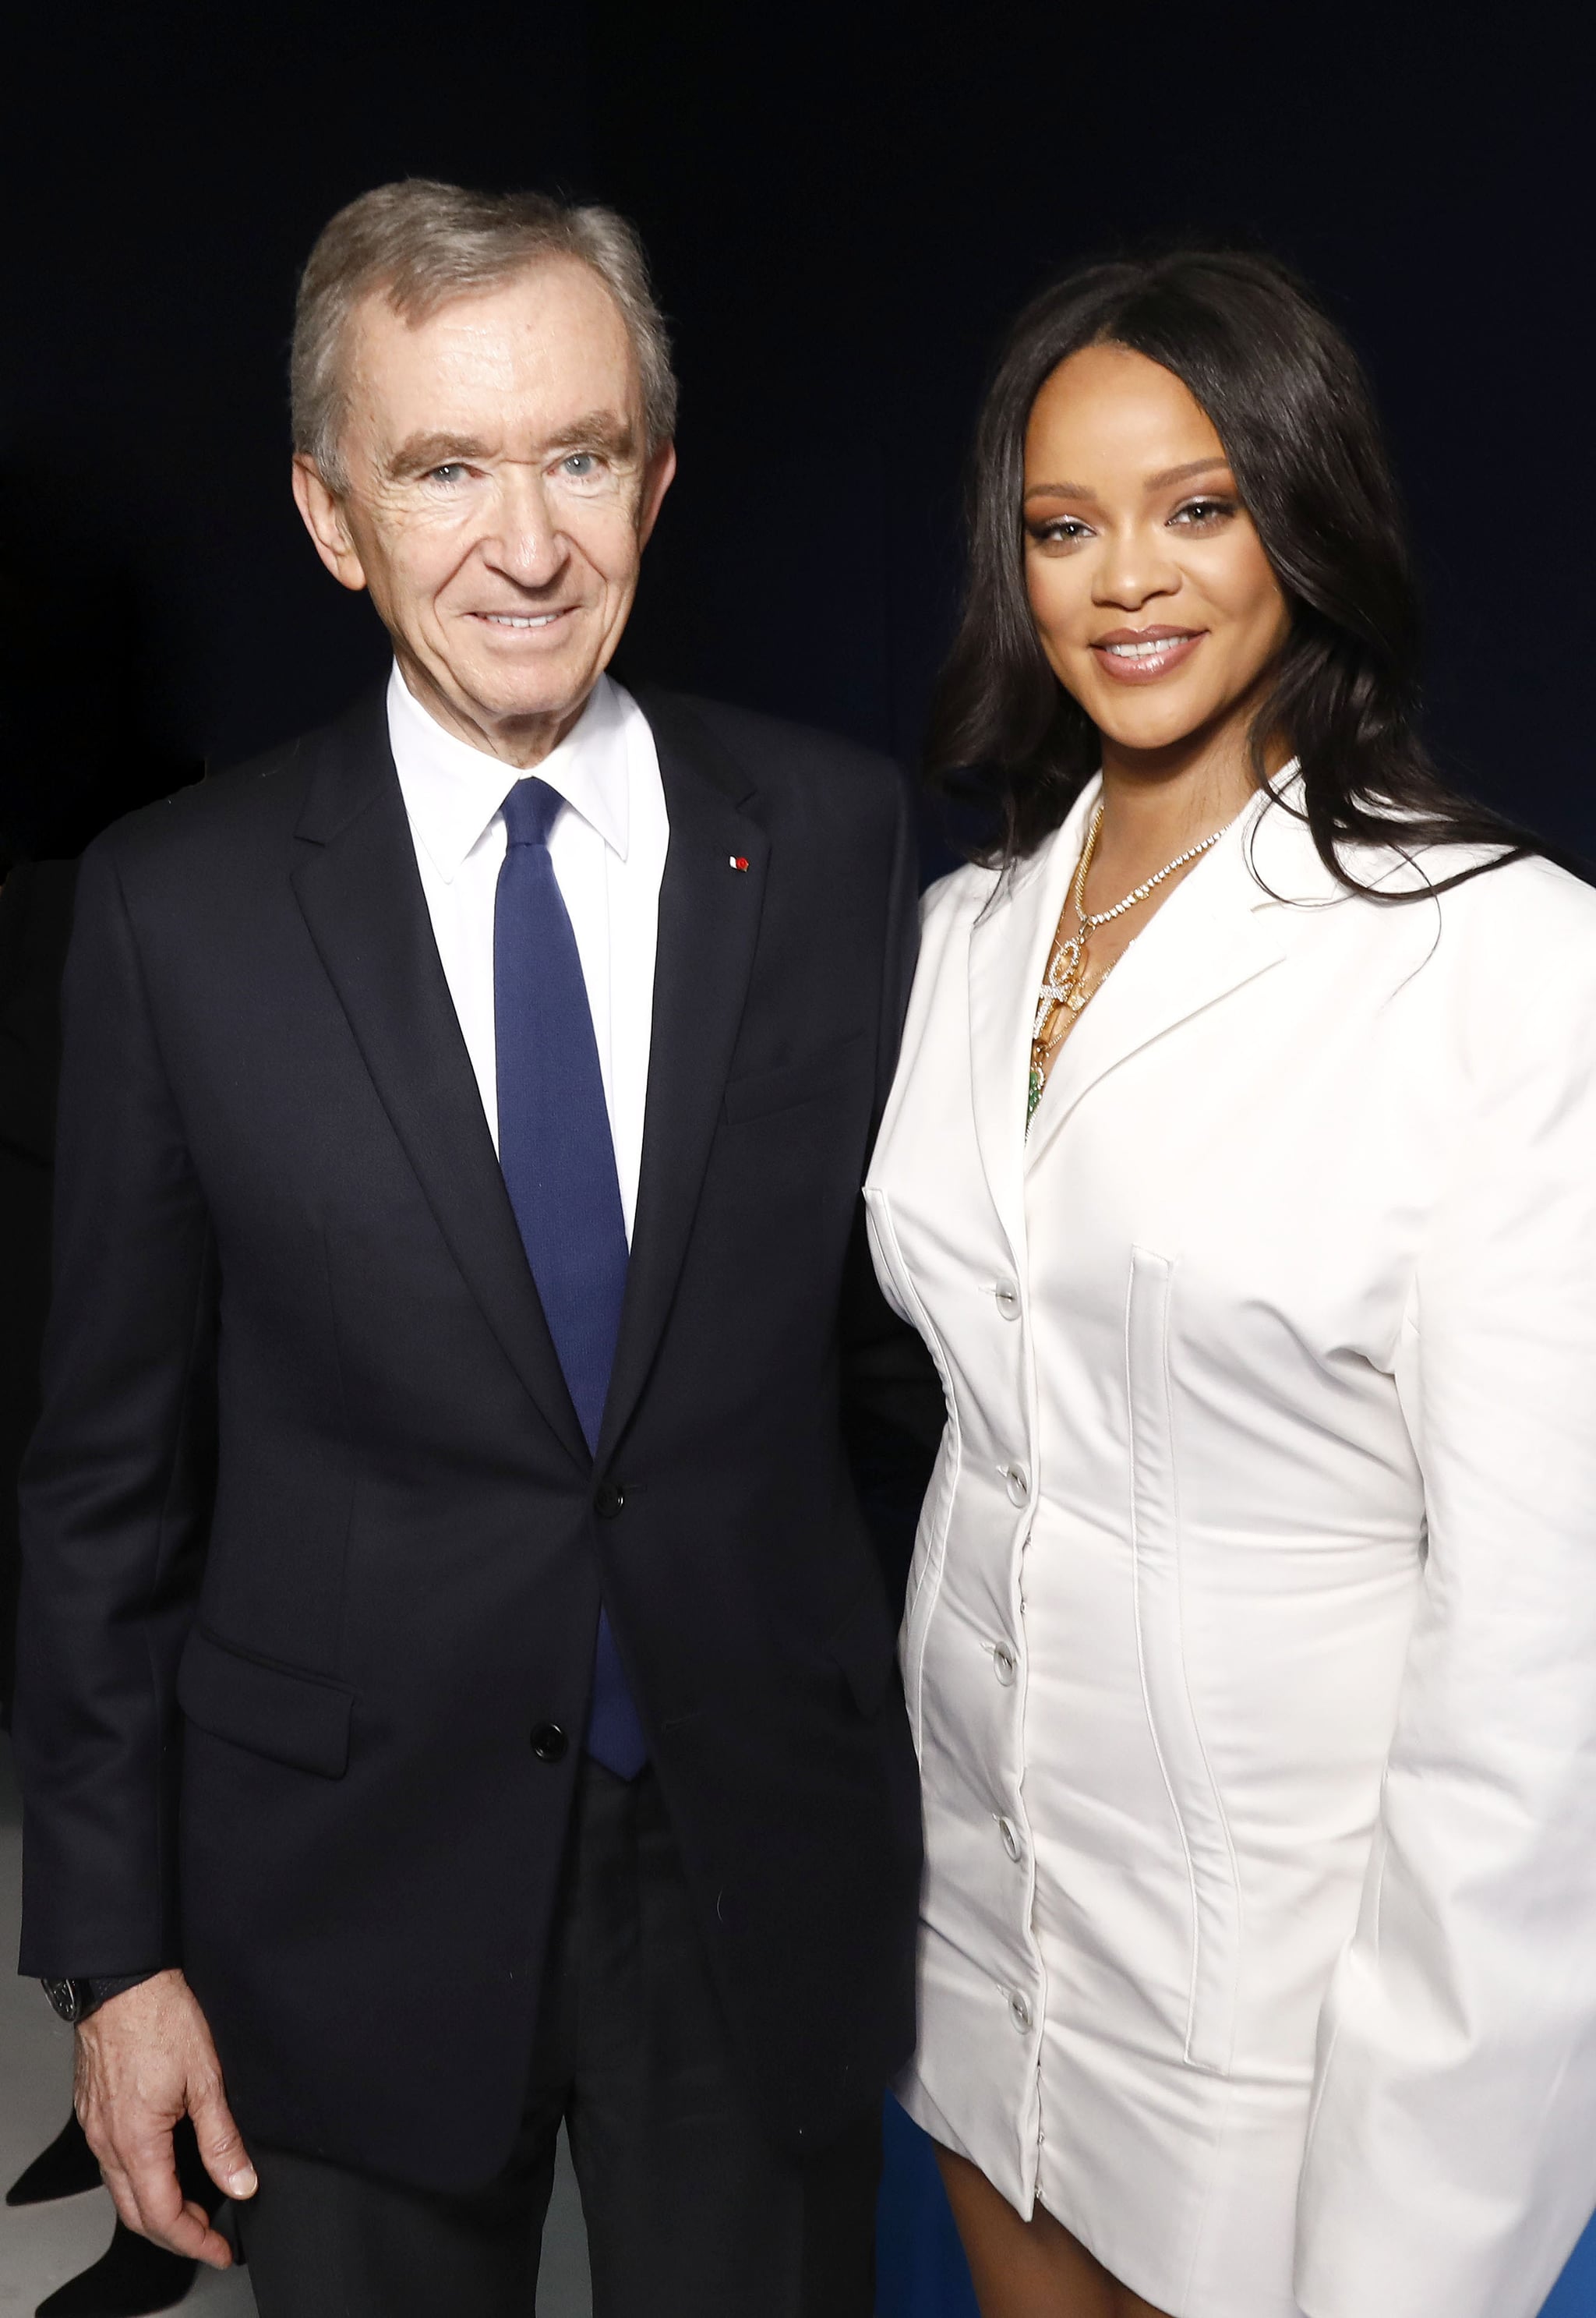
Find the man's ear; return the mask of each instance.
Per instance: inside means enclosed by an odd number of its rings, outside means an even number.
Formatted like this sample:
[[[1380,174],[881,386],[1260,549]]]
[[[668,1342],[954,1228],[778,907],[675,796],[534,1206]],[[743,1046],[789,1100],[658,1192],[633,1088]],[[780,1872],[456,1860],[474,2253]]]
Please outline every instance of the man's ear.
[[[292,461],[291,484],[296,504],[324,566],[346,588],[355,592],[366,588],[366,577],[347,524],[342,501],[330,489],[313,460],[299,453]]]
[[[639,520],[639,548],[647,545],[659,516],[664,498],[677,472],[677,457],[673,441],[659,445],[650,457],[645,473]]]

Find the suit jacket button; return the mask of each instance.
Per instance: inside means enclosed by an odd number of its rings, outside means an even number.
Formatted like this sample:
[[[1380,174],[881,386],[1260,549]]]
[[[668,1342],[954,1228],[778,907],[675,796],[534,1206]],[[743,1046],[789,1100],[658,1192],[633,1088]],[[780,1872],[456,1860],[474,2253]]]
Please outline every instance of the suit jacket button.
[[[548,1722],[539,1726],[532,1732],[531,1742],[532,1752],[539,1761],[547,1765],[558,1764],[565,1756],[569,1743],[566,1731],[558,1724]]]
[[[594,1495],[594,1508],[598,1517],[608,1520],[616,1516],[625,1503],[624,1488],[607,1481],[598,1483]]]

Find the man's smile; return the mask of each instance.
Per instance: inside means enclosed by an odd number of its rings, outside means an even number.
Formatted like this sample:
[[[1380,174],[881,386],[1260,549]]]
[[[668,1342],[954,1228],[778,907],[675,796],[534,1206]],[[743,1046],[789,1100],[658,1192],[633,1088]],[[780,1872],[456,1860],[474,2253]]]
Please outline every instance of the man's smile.
[[[471,612],[467,617],[507,632],[525,632],[547,628],[578,610],[579,606],[569,605],[537,614],[504,611]]]

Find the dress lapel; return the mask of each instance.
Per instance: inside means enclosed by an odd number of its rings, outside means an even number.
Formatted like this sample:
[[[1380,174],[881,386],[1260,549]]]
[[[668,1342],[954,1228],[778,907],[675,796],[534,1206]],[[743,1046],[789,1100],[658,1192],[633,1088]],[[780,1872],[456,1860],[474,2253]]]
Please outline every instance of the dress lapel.
[[[641,697],[656,742],[670,826],[661,887],[643,1146],[626,1294],[598,1451],[601,1463],[618,1442],[648,1378],[675,1292],[721,1108],[758,939],[769,849],[767,834],[749,810],[752,784],[685,704],[647,691]]]
[[[1025,1251],[1024,1178],[1026,1155],[1026,1108],[1032,1027],[1039,989],[1098,785],[1094,779],[1058,831],[1031,857],[1004,873],[971,930],[968,972],[971,1076],[977,1139],[988,1187],[1018,1271],[1023,1271]]]
[[[564,1445],[586,1466],[588,1454],[532,1280],[434,939],[388,737],[382,695],[364,702],[327,737],[296,833],[304,855],[292,874],[298,902],[375,1086],[460,1271],[528,1393]]]
[[[1028,1138],[1026,1163],[1034,1166],[1079,1104],[1105,1076],[1137,1052],[1277,964],[1287,952],[1286,909],[1290,901],[1331,901],[1336,893],[1301,823],[1261,798],[1250,806],[1208,856],[1199,861],[1134,939],[1070,1034],[1053,1071]]]

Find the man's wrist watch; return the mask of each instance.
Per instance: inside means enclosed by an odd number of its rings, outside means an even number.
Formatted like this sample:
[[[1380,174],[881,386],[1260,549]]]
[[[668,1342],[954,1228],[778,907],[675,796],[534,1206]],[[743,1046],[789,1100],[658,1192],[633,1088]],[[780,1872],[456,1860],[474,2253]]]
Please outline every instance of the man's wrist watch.
[[[42,1983],[46,1996],[58,2015],[69,2025],[78,2026],[109,1999],[156,1976],[154,1970],[120,1977],[96,1977],[65,1979],[45,1979]]]

